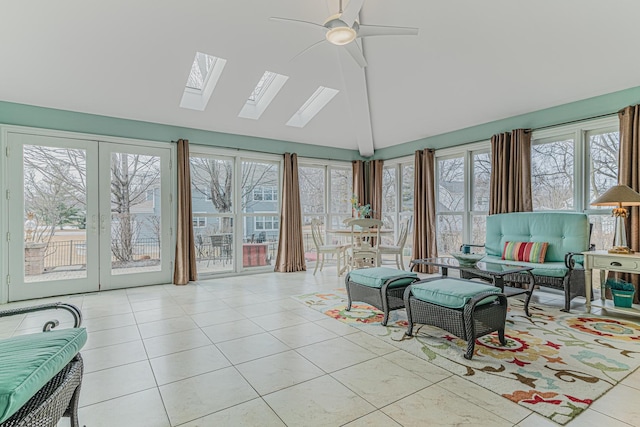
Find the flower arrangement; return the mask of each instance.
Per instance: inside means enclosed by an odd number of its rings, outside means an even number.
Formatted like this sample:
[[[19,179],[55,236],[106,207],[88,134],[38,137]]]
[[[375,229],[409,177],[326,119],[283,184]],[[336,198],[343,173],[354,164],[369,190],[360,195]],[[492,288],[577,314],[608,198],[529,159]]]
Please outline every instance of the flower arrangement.
[[[352,216],[355,218],[362,218],[370,216],[372,212],[371,204],[361,205],[358,201],[357,195],[353,194],[351,199],[352,211]]]

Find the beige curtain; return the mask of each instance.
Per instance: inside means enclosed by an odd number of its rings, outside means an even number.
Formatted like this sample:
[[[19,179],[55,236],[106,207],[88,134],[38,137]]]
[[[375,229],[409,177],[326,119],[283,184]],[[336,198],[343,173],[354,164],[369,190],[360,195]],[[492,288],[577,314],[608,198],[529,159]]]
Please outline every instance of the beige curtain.
[[[275,272],[289,272],[306,271],[306,267],[304,255],[304,249],[302,229],[302,220],[298,173],[297,154],[284,153],[283,185],[279,240],[278,249],[275,265]]]
[[[367,188],[368,192],[366,199],[366,203],[370,203],[373,213],[371,218],[382,219],[382,197],[383,175],[383,160],[374,160],[367,162],[368,170],[368,181],[365,188]]]
[[[415,151],[414,184],[414,223],[412,259],[420,259],[437,257],[436,226],[435,176],[435,150],[427,149]],[[439,268],[432,266],[418,265],[415,270],[424,273],[436,273]]]
[[[620,128],[619,175],[618,183],[627,185],[640,193],[640,105],[626,107],[619,112]],[[627,207],[630,214],[626,220],[627,241],[630,248],[636,252],[640,251],[640,206]],[[639,291],[640,279],[638,275],[634,274],[624,274],[623,279],[634,284],[636,291],[634,299],[634,303],[639,303]]]
[[[365,162],[360,160],[352,161],[352,173],[353,193],[357,198],[358,202],[361,204],[367,204],[364,201],[366,197],[365,190],[366,187],[365,182]]]
[[[510,132],[493,135],[491,139],[492,166],[490,182],[490,201],[489,214],[532,211],[531,178],[531,130],[518,129]]]
[[[197,281],[196,254],[194,240],[194,235],[192,225],[191,185],[190,172],[189,145],[188,140],[180,139],[177,143],[177,168],[178,178],[177,223],[175,265],[173,281],[175,285],[186,285],[190,281]]]

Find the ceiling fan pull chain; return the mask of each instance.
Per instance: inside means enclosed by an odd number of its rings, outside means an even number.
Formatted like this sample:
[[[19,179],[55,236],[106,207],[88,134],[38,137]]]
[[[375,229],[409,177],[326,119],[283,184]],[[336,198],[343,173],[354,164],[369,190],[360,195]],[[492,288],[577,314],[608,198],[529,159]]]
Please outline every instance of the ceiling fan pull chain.
[[[343,13],[342,0],[339,0],[339,14],[342,14]]]

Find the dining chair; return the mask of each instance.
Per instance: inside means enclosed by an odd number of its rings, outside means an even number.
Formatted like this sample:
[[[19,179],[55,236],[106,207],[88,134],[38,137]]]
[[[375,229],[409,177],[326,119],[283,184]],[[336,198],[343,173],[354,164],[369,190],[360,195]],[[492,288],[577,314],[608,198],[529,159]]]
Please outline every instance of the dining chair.
[[[325,256],[328,254],[336,256],[337,264],[337,273],[339,277],[344,270],[343,265],[346,266],[345,259],[345,245],[326,245],[324,241],[324,236],[322,230],[322,221],[318,219],[313,219],[311,223],[312,237],[316,251],[317,256],[315,268],[313,274],[315,275],[318,269],[322,270],[325,260]]]
[[[396,265],[398,269],[405,270],[403,259],[403,252],[406,242],[409,230],[410,220],[408,220],[401,223],[398,239],[395,245],[378,245],[378,253],[379,257],[378,261],[381,266],[382,264],[382,255],[388,254],[395,255],[395,259]]]
[[[354,219],[349,223],[351,228],[351,242],[349,248],[347,249],[348,259],[350,269],[369,267],[377,267],[379,263],[378,247],[380,240],[380,230],[383,225],[382,220],[365,218],[366,219]]]

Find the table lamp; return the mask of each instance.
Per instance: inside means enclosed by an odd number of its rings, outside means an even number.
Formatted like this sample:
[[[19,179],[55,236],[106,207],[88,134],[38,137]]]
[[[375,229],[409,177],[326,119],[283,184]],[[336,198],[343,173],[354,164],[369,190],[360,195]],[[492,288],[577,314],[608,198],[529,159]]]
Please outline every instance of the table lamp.
[[[612,213],[615,218],[615,229],[614,246],[607,252],[611,253],[626,254],[632,253],[627,244],[625,225],[625,220],[628,215],[627,210],[622,206],[640,206],[640,194],[629,187],[625,185],[620,184],[611,188],[591,203],[594,206],[615,206]]]

